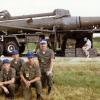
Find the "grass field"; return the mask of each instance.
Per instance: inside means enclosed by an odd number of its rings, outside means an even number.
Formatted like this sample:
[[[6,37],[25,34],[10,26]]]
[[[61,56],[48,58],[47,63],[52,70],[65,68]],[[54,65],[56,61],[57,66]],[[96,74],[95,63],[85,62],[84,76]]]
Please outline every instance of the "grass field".
[[[57,58],[55,59],[54,72],[54,86],[53,91],[50,98],[50,95],[49,97],[45,95],[44,96],[45,100],[100,100],[100,58],[91,58],[87,59],[83,58]],[[16,100],[23,100],[22,97],[19,97],[19,99],[17,95]],[[0,99],[0,100],[4,100],[2,96]],[[33,95],[34,97],[34,93],[33,91]],[[34,98],[33,100],[35,100]]]
[[[93,41],[94,49],[95,47],[100,54],[100,37],[96,37],[98,38],[94,38]]]
[[[100,61],[98,61],[95,59],[87,59],[89,60],[79,58],[67,59],[69,58],[65,59],[67,58],[63,59],[58,59],[57,64],[55,68],[55,77],[54,77],[56,85],[57,85],[57,89],[59,89],[56,91],[59,91],[59,98],[55,99],[52,100],[100,100]],[[64,63],[65,62],[67,63]]]

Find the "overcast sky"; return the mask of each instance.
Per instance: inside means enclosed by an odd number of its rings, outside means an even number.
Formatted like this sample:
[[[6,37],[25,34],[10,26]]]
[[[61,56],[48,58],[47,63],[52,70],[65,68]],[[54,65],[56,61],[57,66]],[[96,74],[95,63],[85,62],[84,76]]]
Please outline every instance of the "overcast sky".
[[[100,16],[100,0],[0,0],[0,10],[4,10],[4,9],[8,10],[11,14],[12,15],[22,15],[35,13],[50,12],[57,8],[69,9],[71,13],[71,15],[76,16]]]

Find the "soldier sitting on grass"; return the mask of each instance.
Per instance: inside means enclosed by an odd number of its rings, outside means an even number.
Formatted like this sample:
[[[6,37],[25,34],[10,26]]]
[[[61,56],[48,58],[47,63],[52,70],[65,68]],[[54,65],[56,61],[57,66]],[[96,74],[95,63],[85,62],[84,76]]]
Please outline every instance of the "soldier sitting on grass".
[[[15,83],[15,75],[16,77],[15,69],[11,68],[10,63],[11,62],[7,59],[4,59],[3,62],[3,67],[1,71],[0,80],[0,86],[1,90],[3,90],[5,94],[5,97],[9,100],[13,100],[14,98],[15,86],[14,81]]]
[[[19,51],[18,50],[14,50],[12,53],[12,56],[13,60],[11,62],[11,67],[15,69],[16,71],[16,82],[15,80],[16,88],[15,86],[16,93],[18,91],[21,83],[20,80],[20,70],[23,64],[24,64],[24,60],[20,58],[19,53]]]
[[[41,94],[42,90],[41,79],[41,75],[39,67],[35,64],[34,60],[33,56],[34,58],[33,53],[29,52],[27,55],[28,61],[29,62],[27,62],[22,66],[20,74],[22,81],[23,91],[23,95],[25,100],[32,100],[32,92],[31,88],[33,87],[36,88],[37,99],[35,100],[43,100]]]

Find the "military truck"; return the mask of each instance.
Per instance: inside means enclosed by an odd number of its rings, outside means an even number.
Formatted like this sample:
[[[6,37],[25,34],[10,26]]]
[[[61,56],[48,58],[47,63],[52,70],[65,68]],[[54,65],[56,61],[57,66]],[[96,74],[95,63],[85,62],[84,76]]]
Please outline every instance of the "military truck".
[[[83,17],[77,16],[79,17],[73,16],[72,17],[69,11],[70,10],[58,9],[57,9],[52,12],[46,13],[34,14],[18,16],[11,16],[9,12],[6,10],[0,12],[0,52],[5,54],[9,54],[10,53],[15,49],[19,50],[20,53],[23,53],[25,49],[25,44],[31,40],[31,42],[37,42],[40,35],[45,35],[43,36],[48,37],[48,43],[51,49],[52,48],[55,52],[57,51],[60,55],[69,57],[73,57],[78,56],[76,57],[85,56],[82,51],[82,49],[81,49],[84,44],[83,38],[86,37],[88,37],[92,42],[92,48],[90,51],[92,56],[96,56],[97,54],[96,50],[93,47],[93,33],[96,32],[100,32],[99,25],[100,27],[100,17]]]

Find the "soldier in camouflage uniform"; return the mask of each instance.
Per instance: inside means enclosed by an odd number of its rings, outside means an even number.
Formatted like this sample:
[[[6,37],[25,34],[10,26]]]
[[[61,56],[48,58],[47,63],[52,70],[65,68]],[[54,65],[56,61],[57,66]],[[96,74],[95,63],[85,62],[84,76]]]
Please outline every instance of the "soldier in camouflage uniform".
[[[22,60],[19,56],[19,51],[15,50],[12,52],[13,61],[12,59],[11,63],[11,67],[15,69],[16,71],[16,81],[15,82],[16,86],[16,90],[17,92],[19,88],[21,83],[20,80],[20,70],[23,64],[24,64],[24,60]]]
[[[4,59],[3,62],[3,67],[1,71],[0,80],[0,88],[4,91],[5,95],[8,100],[13,100],[14,98],[15,84],[14,85],[15,79],[16,74],[15,69],[11,68],[10,65],[10,61],[8,59]]]
[[[42,80],[42,85],[44,89],[47,85],[48,87],[48,94],[50,94],[52,88],[53,82],[52,78],[53,74],[52,75],[53,67],[54,54],[53,50],[47,48],[47,41],[46,40],[42,40],[40,43],[40,50],[37,54],[38,59],[40,68],[41,69],[42,77],[41,76]]]
[[[32,100],[32,92],[31,87],[32,87],[36,88],[37,98],[37,100],[43,100],[41,95],[42,87],[40,79],[41,81],[41,73],[39,67],[35,64],[33,56],[33,53],[29,52],[27,55],[28,59],[28,62],[27,62],[22,66],[20,74],[22,81],[23,91],[23,95],[25,100]]]

